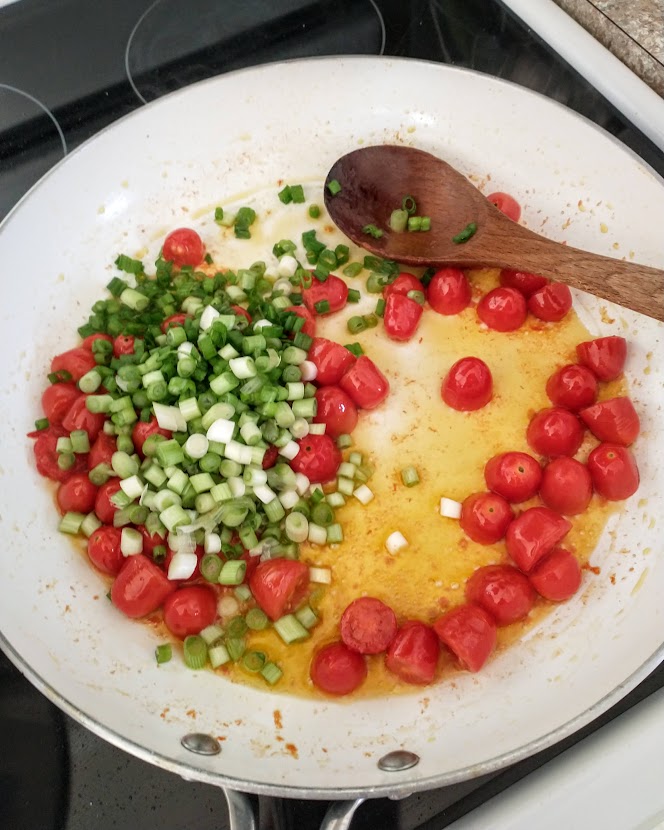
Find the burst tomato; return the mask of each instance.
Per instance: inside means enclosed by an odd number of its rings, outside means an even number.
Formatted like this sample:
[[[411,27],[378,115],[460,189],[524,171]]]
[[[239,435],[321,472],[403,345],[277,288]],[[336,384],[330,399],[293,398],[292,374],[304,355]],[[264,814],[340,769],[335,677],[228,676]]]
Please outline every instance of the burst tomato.
[[[364,409],[374,409],[385,400],[389,393],[389,383],[387,379],[370,358],[362,355],[345,371],[338,384],[349,396],[357,407]]]
[[[314,363],[317,369],[316,382],[319,386],[338,385],[345,372],[356,362],[357,358],[347,349],[339,344],[324,338],[314,337],[306,359]]]
[[[592,370],[599,380],[608,381],[617,378],[623,371],[627,353],[627,344],[624,338],[617,336],[608,336],[578,344],[576,350],[580,362]]]
[[[519,452],[508,452],[493,457],[486,465],[484,470],[485,480],[488,488],[510,502],[517,503],[525,501],[533,497],[538,491],[542,475],[540,464],[530,454]]]
[[[514,516],[513,512],[508,502],[501,496],[495,493],[475,493],[464,500],[461,511],[460,526],[469,537],[474,541],[484,545],[493,544],[503,538],[508,527]]]
[[[514,288],[504,287],[499,287],[490,291],[482,297],[477,307],[477,313],[480,320],[493,330],[504,332],[514,331],[522,326],[527,316],[526,300],[521,292]]]
[[[337,386],[327,386],[318,388],[315,395],[317,403],[317,412],[314,418],[314,423],[324,423],[326,427],[326,433],[334,439],[343,434],[350,434],[354,430],[358,420],[357,408],[347,393]]]
[[[318,689],[329,694],[341,696],[352,693],[363,683],[367,675],[367,668],[365,658],[356,651],[351,650],[341,642],[334,642],[323,647],[315,653],[310,666],[310,676],[313,683]]]
[[[535,600],[535,593],[527,577],[517,569],[509,565],[489,565],[476,569],[466,584],[465,594],[467,601],[480,606],[491,615],[498,625],[507,625],[525,618],[532,608]]]
[[[472,672],[479,671],[495,648],[497,637],[496,625],[492,617],[480,606],[473,604],[465,604],[455,608],[437,620],[434,624],[434,630],[443,644],[454,654],[462,667]]]
[[[541,410],[533,417],[527,429],[527,441],[531,448],[540,455],[553,457],[563,455],[572,456],[577,452],[583,440],[584,430],[578,418],[568,410],[558,407]]]
[[[416,331],[423,313],[423,307],[416,301],[400,293],[393,293],[387,296],[384,312],[384,326],[387,336],[391,339],[397,341],[406,341],[412,338]]]
[[[377,654],[383,652],[389,647],[397,632],[397,621],[393,610],[379,599],[372,597],[360,597],[349,604],[342,615],[340,623],[340,632],[342,641],[350,648],[362,654]]]
[[[166,334],[168,330],[173,327],[182,327],[187,319],[190,319],[190,315],[183,313],[177,313],[170,316],[163,320],[160,326],[162,333]]]
[[[513,288],[519,291],[527,299],[536,291],[542,288],[548,284],[549,280],[542,276],[527,272],[504,268],[500,273],[500,282],[502,286]]]
[[[561,457],[551,460],[544,469],[540,491],[540,496],[545,505],[556,512],[567,515],[576,515],[585,511],[590,502],[593,490],[591,476],[586,465],[572,458],[566,457]]]
[[[111,497],[121,489],[119,478],[111,478],[104,484],[99,487],[95,498],[94,511],[101,522],[105,524],[112,524],[114,515],[118,509],[115,504],[111,501]]]
[[[634,494],[639,486],[639,472],[634,457],[630,451],[624,447],[616,444],[602,443],[591,452],[587,463],[595,491],[608,500],[623,500]]]
[[[456,362],[450,369],[443,381],[441,390],[442,398],[448,406],[459,411],[473,411],[484,407],[491,399],[493,395],[493,382],[491,373],[485,362],[476,357],[466,357]]]
[[[394,293],[406,295],[411,291],[417,291],[425,293],[424,287],[421,281],[411,273],[405,272],[401,272],[392,283],[387,284],[383,290],[383,295],[385,299]]]
[[[83,430],[87,432],[90,442],[94,442],[102,429],[106,418],[105,414],[99,413],[93,413],[88,410],[86,403],[87,395],[81,393],[78,398],[73,402],[69,410],[62,420],[62,427],[69,432],[76,430]]]
[[[578,415],[591,431],[600,441],[628,446],[632,444],[638,436],[640,431],[640,422],[639,417],[629,397],[616,397],[599,402],[581,411]]]
[[[511,523],[506,532],[506,546],[509,555],[523,572],[528,573],[542,557],[548,553],[556,546],[572,527],[571,522],[562,516],[546,507],[534,507],[526,510]]]
[[[215,593],[211,588],[201,585],[190,585],[179,588],[168,596],[164,602],[163,610],[165,623],[168,629],[176,636],[182,639],[190,635],[197,634],[202,630],[213,623],[217,614],[217,602]]]
[[[542,559],[533,569],[529,575],[530,580],[536,591],[547,600],[554,601],[564,601],[574,595],[581,585],[582,578],[581,569],[577,560],[569,551],[561,548],[556,548]]]
[[[77,387],[73,383],[65,382],[59,382],[48,386],[43,392],[41,400],[44,415],[48,418],[50,425],[60,425],[74,402],[81,394]]]
[[[135,340],[134,336],[125,334],[119,334],[113,341],[113,353],[116,358],[126,355],[133,355],[135,351]]]
[[[51,372],[55,373],[62,372],[67,372],[71,376],[71,380],[77,381],[90,370],[96,368],[96,361],[90,350],[81,346],[69,350],[54,357],[51,362]]]
[[[316,336],[316,321],[314,317],[305,306],[290,306],[284,309],[284,313],[293,313],[300,317],[305,321],[300,330],[303,333],[313,338]]]
[[[333,480],[342,461],[341,453],[332,438],[326,434],[320,435],[310,434],[297,441],[300,448],[298,454],[291,460],[290,465],[295,472],[304,474],[313,483],[322,483]]]
[[[423,685],[431,683],[434,678],[440,650],[438,638],[432,628],[419,621],[407,621],[399,629],[388,648],[385,658],[385,667],[404,681],[412,684]]]
[[[37,470],[41,475],[54,481],[64,482],[72,475],[86,469],[87,463],[87,456],[79,454],[75,455],[74,466],[67,470],[61,469],[58,463],[57,439],[68,434],[65,430],[58,426],[52,426],[47,429],[34,433],[29,437],[37,437],[33,448]]]
[[[596,400],[598,387],[596,377],[587,367],[577,364],[569,364],[558,369],[548,380],[546,386],[546,391],[549,398],[554,405],[575,411],[591,405]]]
[[[60,484],[56,496],[58,506],[63,513],[70,511],[87,514],[94,509],[97,492],[97,488],[90,480],[86,472],[77,472],[72,475],[64,482]]]
[[[457,268],[449,267],[437,271],[433,276],[427,288],[427,299],[432,308],[438,313],[444,315],[452,315],[457,314],[464,310],[470,303],[472,294],[470,285],[463,271]]]
[[[92,563],[102,572],[114,576],[118,574],[126,560],[121,551],[121,528],[116,528],[108,525],[104,525],[92,533],[87,542],[87,552]]]
[[[139,554],[127,557],[111,588],[111,600],[116,607],[130,618],[139,618],[156,611],[175,588],[174,584],[170,582],[162,570],[143,554]]]
[[[94,342],[98,340],[103,340],[107,342],[112,343],[112,339],[109,335],[102,333],[94,333],[89,335],[82,340],[81,346],[90,349],[92,352]]]
[[[302,294],[304,304],[312,315],[327,314],[338,311],[346,306],[348,295],[348,286],[343,280],[331,273],[323,283],[314,278],[311,287],[303,289]],[[328,311],[318,311],[315,307],[317,303],[323,303],[328,302],[329,306]]]
[[[487,196],[488,201],[495,205],[503,214],[513,221],[518,222],[521,214],[521,206],[512,196],[504,192],[494,192]]]
[[[134,424],[132,431],[132,439],[136,452],[143,458],[143,446],[146,440],[151,436],[157,434],[161,435],[168,439],[172,438],[172,433],[168,430],[160,428],[155,417],[148,422],[138,421]]]
[[[117,442],[115,436],[107,434],[102,430],[98,435],[95,441],[92,445],[88,457],[88,465],[90,470],[92,470],[101,463],[111,464],[112,456],[117,451]]]
[[[205,251],[204,245],[198,233],[190,228],[179,228],[171,232],[166,236],[162,248],[163,260],[170,261],[179,268],[183,266],[197,266],[202,262]]]
[[[274,621],[297,607],[304,597],[307,591],[309,583],[309,568],[303,561],[281,558],[265,560],[257,566],[250,579],[249,584],[255,600],[270,619]]]
[[[536,317],[544,321],[557,322],[563,319],[572,307],[572,298],[570,290],[567,286],[561,283],[551,282],[534,292],[528,300],[528,310]]]

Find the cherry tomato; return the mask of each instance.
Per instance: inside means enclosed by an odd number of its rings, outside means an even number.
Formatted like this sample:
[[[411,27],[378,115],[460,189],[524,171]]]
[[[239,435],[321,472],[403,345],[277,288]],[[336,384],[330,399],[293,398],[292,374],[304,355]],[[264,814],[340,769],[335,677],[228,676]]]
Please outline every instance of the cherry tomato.
[[[528,573],[542,557],[548,553],[556,546],[572,527],[571,522],[562,516],[546,507],[534,507],[526,510],[511,523],[506,532],[506,546],[509,555],[523,572]]]
[[[410,291],[417,291],[426,293],[422,282],[412,274],[407,272],[401,272],[393,282],[386,285],[383,290],[383,297],[386,298],[395,293],[405,295]]]
[[[521,292],[514,288],[504,287],[499,287],[490,291],[482,297],[477,307],[477,312],[479,319],[490,328],[502,332],[513,331],[521,327],[525,321],[527,316],[526,300]]]
[[[613,443],[629,446],[636,440],[640,431],[640,422],[639,417],[629,397],[616,397],[599,402],[581,411],[578,415],[595,436],[602,442]]]
[[[534,292],[548,284],[549,280],[542,276],[527,272],[504,268],[500,273],[500,282],[502,286],[513,288],[518,290],[527,300]]]
[[[573,413],[559,407],[555,407],[542,410],[533,417],[527,429],[527,439],[528,443],[534,451],[541,455],[553,457],[563,455],[572,456],[577,452],[583,440],[584,430],[578,418]]]
[[[271,445],[267,448],[263,457],[262,468],[265,470],[269,469],[275,466],[279,457],[279,449],[276,445]]]
[[[540,464],[530,454],[519,452],[507,452],[495,456],[488,461],[484,469],[485,480],[488,488],[510,502],[517,503],[525,501],[531,498],[538,492],[542,475]]]
[[[339,381],[339,385],[349,396],[358,408],[371,410],[380,405],[388,396],[390,387],[387,379],[370,358],[362,354],[345,372]]]
[[[563,319],[572,307],[572,298],[570,290],[567,286],[561,283],[552,282],[534,292],[528,300],[528,310],[536,317],[544,321],[557,322]]]
[[[340,629],[341,639],[347,647],[363,654],[377,654],[386,650],[396,635],[398,627],[396,617],[392,609],[377,598],[371,597],[360,597],[349,604],[341,616]]]
[[[414,684],[425,685],[433,681],[440,651],[440,647],[437,636],[430,626],[418,621],[407,621],[399,629],[392,641],[386,653],[385,662],[387,669],[398,676],[403,681]]]
[[[416,301],[400,293],[393,293],[387,296],[383,317],[385,332],[390,339],[397,341],[406,341],[411,339],[418,327],[424,308]]]
[[[205,247],[198,233],[188,228],[179,228],[169,233],[165,238],[162,249],[162,255],[164,260],[173,262],[178,267],[199,265],[203,259],[205,251]]]
[[[627,343],[624,338],[617,336],[609,336],[578,344],[576,348],[578,358],[581,363],[586,366],[602,381],[609,381],[618,377],[623,371],[627,353]]]
[[[518,222],[521,214],[521,205],[510,195],[503,192],[495,192],[487,196],[488,201],[495,205],[503,214],[513,221]]]
[[[133,335],[121,334],[116,337],[113,341],[113,353],[116,358],[125,355],[133,355],[135,351],[135,339]]]
[[[496,625],[490,614],[477,604],[466,604],[457,607],[445,614],[434,623],[434,630],[443,644],[453,653],[463,668],[473,672],[479,671],[495,648],[497,637]]]
[[[71,407],[73,403],[81,394],[77,387],[72,383],[59,382],[48,386],[44,391],[41,399],[42,407],[44,414],[48,419],[51,425],[56,425],[61,424],[63,419]]]
[[[336,386],[326,386],[318,389],[315,395],[317,402],[317,413],[314,419],[314,423],[324,423],[326,427],[326,434],[334,438],[344,434],[350,434],[354,430],[358,420],[357,408],[346,392]]]
[[[231,308],[237,317],[238,316],[243,317],[248,323],[252,323],[252,318],[248,311],[244,308],[238,305],[232,305]]]
[[[168,439],[172,438],[172,432],[168,430],[159,427],[156,417],[147,422],[137,420],[132,430],[132,439],[136,452],[143,458],[143,446],[146,440],[151,436],[157,434],[161,435]]]
[[[169,316],[160,325],[161,330],[164,334],[172,327],[184,326],[184,324],[187,319],[191,319],[190,315],[183,313],[178,313]]]
[[[116,477],[110,479],[98,489],[95,500],[94,511],[101,522],[105,524],[112,524],[114,515],[118,508],[111,502],[110,498],[120,490],[120,479]]]
[[[249,584],[252,592],[257,603],[270,619],[274,621],[297,607],[306,593],[309,583],[309,568],[303,561],[278,558],[264,561],[259,563],[251,577]]]
[[[324,338],[314,337],[313,341],[308,353],[308,360],[314,363],[317,369],[316,382],[319,386],[337,385],[346,371],[354,364],[357,359],[350,351],[341,345]]]
[[[333,480],[342,461],[341,453],[332,438],[326,434],[320,435],[310,434],[297,441],[300,448],[298,454],[291,460],[290,465],[295,472],[304,474],[313,483],[322,483]]]
[[[284,309],[284,313],[293,313],[300,317],[305,321],[300,331],[305,334],[313,338],[316,336],[316,319],[305,306],[290,306]]]
[[[72,381],[77,381],[90,370],[94,369],[97,365],[94,357],[89,349],[81,346],[69,350],[54,357],[51,362],[51,372],[59,372],[64,371],[68,372]]]
[[[93,413],[89,411],[86,405],[86,394],[80,394],[78,398],[73,402],[62,421],[63,428],[69,432],[76,430],[85,430],[88,434],[90,442],[94,442],[103,427],[106,417],[103,413]]]
[[[582,578],[581,569],[577,560],[569,551],[561,548],[556,548],[539,562],[529,575],[531,583],[539,594],[550,601],[564,601],[573,596],[580,587]]]
[[[140,618],[157,610],[174,590],[176,586],[169,581],[162,570],[143,554],[138,554],[127,557],[111,588],[111,599],[114,605],[127,616],[131,618]]]
[[[517,569],[509,565],[488,565],[477,569],[466,583],[465,596],[469,602],[480,606],[491,615],[498,625],[508,625],[527,617],[535,602],[535,593],[527,577]]]
[[[86,469],[87,463],[87,456],[79,454],[75,455],[74,466],[68,470],[61,469],[58,464],[57,439],[67,435],[66,431],[56,425],[32,435],[37,438],[33,448],[37,470],[41,475],[54,481],[64,482],[72,475]]]
[[[459,411],[475,411],[485,406],[493,398],[493,382],[491,373],[487,365],[480,359],[476,357],[466,357],[456,362],[450,369],[443,381],[441,392],[443,399],[448,406]]]
[[[452,315],[457,314],[464,310],[470,303],[472,294],[470,285],[463,271],[457,268],[449,267],[436,272],[429,283],[427,290],[427,299],[432,308],[438,313],[444,315]]]
[[[96,340],[104,340],[108,342],[112,343],[112,339],[109,335],[102,333],[93,333],[82,340],[81,347],[87,348],[91,350],[93,345]]]
[[[547,395],[554,405],[575,411],[591,405],[596,400],[598,387],[596,377],[587,367],[577,364],[569,364],[557,370],[548,380],[546,386]]]
[[[217,601],[215,593],[211,588],[200,585],[192,585],[178,588],[165,599],[163,606],[164,622],[171,633],[182,639],[190,635],[198,634],[202,630],[213,623],[217,615]]]
[[[56,495],[56,499],[60,510],[64,513],[69,511],[87,514],[93,510],[97,493],[97,488],[90,480],[86,472],[81,472],[72,474],[65,482],[61,483]]]
[[[540,496],[545,505],[551,509],[565,515],[577,515],[585,511],[590,502],[593,490],[591,476],[586,465],[572,458],[566,457],[561,457],[551,460],[544,469],[540,491]]]
[[[615,444],[602,443],[591,452],[587,463],[595,491],[608,500],[623,500],[634,494],[638,488],[640,477],[636,462],[631,452],[623,446]]]
[[[475,493],[465,499],[462,505],[460,520],[460,526],[473,541],[485,545],[492,544],[503,538],[508,527],[514,516],[513,512],[508,502],[501,496],[495,493]]]
[[[327,279],[323,282],[313,278],[311,287],[302,290],[303,302],[313,316],[321,313],[316,310],[315,305],[317,303],[327,301],[329,305],[329,310],[323,313],[328,314],[338,311],[346,306],[348,295],[348,286],[343,280],[334,275],[330,274]]]
[[[367,675],[367,667],[364,657],[357,652],[350,649],[341,642],[334,642],[323,647],[315,653],[310,666],[310,676],[313,683],[317,688],[329,694],[341,696],[352,693],[363,683]]]
[[[92,533],[87,542],[87,552],[92,563],[102,572],[114,576],[118,574],[126,560],[121,551],[121,529],[108,525],[104,525]]]
[[[137,528],[143,537],[143,553],[150,556],[152,555],[155,547],[160,546],[166,546],[166,538],[156,533],[150,534],[145,526],[142,525]]]
[[[102,431],[99,433],[88,454],[88,466],[91,471],[101,463],[111,464],[112,455],[117,451],[117,444],[115,436],[109,435]]]

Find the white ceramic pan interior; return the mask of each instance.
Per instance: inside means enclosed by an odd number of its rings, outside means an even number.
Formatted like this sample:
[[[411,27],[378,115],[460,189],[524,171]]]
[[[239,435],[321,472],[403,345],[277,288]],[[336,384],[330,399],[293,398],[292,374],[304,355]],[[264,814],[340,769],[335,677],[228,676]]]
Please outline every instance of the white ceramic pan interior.
[[[664,470],[660,428],[662,399],[661,324],[579,294],[576,303],[596,335],[618,333],[630,339],[628,375],[643,427],[636,451],[643,480],[639,492],[609,526],[591,560],[601,573],[586,572],[581,593],[481,672],[395,698],[344,702],[297,699],[229,683],[210,672],[190,672],[177,659],[157,669],[151,630],[121,617],[106,600],[103,581],[57,532],[52,498],[35,469],[26,433],[39,413],[38,402],[50,356],[74,344],[74,333],[109,280],[117,253],[151,249],[167,229],[192,222],[195,210],[284,181],[321,182],[334,159],[363,143],[402,142],[438,154],[489,190],[508,190],[523,204],[525,223],[549,236],[605,255],[629,257],[653,266],[664,266],[664,185],[657,175],[598,128],[549,100],[492,78],[438,65],[398,60],[349,58],[290,62],[227,75],[170,95],[113,125],[58,166],[21,202],[0,230],[0,258],[6,295],[0,312],[2,337],[0,519],[3,548],[0,570],[0,643],[29,679],[63,709],[115,745],[184,776],[255,792],[335,798],[411,792],[475,776],[524,757],[583,725],[636,685],[662,659],[664,574],[661,534]],[[179,742],[191,730],[224,737],[221,754],[208,758],[189,754]],[[421,763],[402,773],[381,772],[376,760],[399,747],[418,753]]]

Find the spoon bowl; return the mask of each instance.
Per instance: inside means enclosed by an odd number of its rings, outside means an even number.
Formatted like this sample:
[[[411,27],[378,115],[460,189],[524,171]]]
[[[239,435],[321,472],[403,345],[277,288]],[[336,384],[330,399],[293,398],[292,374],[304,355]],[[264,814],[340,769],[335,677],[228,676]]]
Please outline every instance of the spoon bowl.
[[[507,218],[466,178],[446,162],[419,149],[397,145],[378,145],[355,150],[337,160],[327,175],[324,191],[325,205],[333,221],[352,241],[374,254],[406,265],[510,268],[542,275],[596,295],[659,320],[664,320],[664,270],[583,251],[543,237]],[[417,215],[430,217],[431,229],[425,232],[393,231],[389,223],[392,212],[401,206],[405,195],[414,197]],[[382,235],[374,237],[364,229],[373,225]],[[328,185],[337,181],[341,189],[334,194]],[[468,239],[458,242],[458,235],[465,230]],[[474,233],[468,228],[476,225]]]

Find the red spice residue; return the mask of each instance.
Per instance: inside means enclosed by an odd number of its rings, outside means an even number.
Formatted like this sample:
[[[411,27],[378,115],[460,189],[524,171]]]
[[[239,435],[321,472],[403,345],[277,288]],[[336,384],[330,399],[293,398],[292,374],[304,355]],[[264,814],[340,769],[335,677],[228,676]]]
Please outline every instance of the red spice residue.
[[[286,751],[295,759],[299,758],[297,747],[291,743],[287,743],[285,746]]]
[[[216,738],[219,742],[222,742],[227,740],[227,736],[218,735]]]
[[[601,573],[601,569],[597,566],[593,566],[588,563],[586,563],[581,566],[582,568],[590,571],[596,575],[598,575]]]
[[[169,714],[170,708],[171,707],[165,707],[160,714],[160,716],[162,719],[166,719],[168,712]]]
[[[186,715],[191,718],[194,719],[197,717],[197,713],[195,709],[189,709],[191,710],[187,710]]]
[[[616,577],[614,573],[611,573],[609,579],[610,577],[611,584],[615,585],[616,583]]]
[[[275,728],[281,730],[283,727],[282,713],[277,709],[273,711],[273,716]]]

